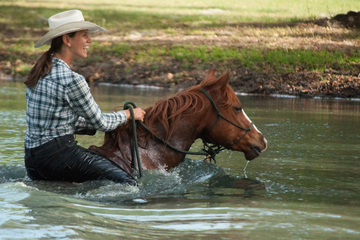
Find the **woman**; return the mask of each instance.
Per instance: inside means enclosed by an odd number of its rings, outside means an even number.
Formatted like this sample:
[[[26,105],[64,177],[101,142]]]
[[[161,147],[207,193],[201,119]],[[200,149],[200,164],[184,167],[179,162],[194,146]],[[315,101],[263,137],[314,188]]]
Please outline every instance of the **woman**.
[[[87,57],[87,49],[92,41],[88,34],[92,32],[101,32],[105,30],[95,24],[85,21],[80,10],[71,10],[54,15],[48,19],[50,31],[36,43],[35,48],[51,43],[51,48],[41,56],[31,70],[28,77],[24,82],[27,87],[26,97],[27,103],[27,130],[25,140],[25,164],[28,175],[32,180],[44,180],[78,182],[101,179],[108,179],[119,183],[136,184],[135,180],[112,162],[78,145],[74,138],[74,134],[81,129],[87,129],[105,131],[110,131],[123,124],[130,118],[129,110],[110,113],[103,113],[92,97],[89,87],[83,76],[72,71],[69,66],[73,60]],[[142,121],[146,112],[137,107],[134,111],[134,119]]]

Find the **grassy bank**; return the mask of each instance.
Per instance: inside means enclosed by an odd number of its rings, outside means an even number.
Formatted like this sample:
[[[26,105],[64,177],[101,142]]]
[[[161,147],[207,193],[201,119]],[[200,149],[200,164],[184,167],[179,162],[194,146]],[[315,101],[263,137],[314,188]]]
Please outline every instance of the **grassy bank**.
[[[331,51],[323,50],[318,51],[299,49],[263,49],[251,47],[245,48],[202,45],[178,45],[156,46],[147,44],[130,46],[127,44],[118,43],[109,45],[104,45],[100,42],[93,45],[94,53],[89,56],[89,61],[103,60],[101,56],[101,52],[106,52],[112,56],[141,63],[145,63],[160,62],[165,59],[167,60],[172,59],[181,62],[184,66],[197,64],[201,68],[205,65],[216,62],[231,68],[235,67],[233,64],[241,62],[242,65],[255,71],[276,73],[295,72],[300,68],[309,70],[322,71],[325,69],[334,67],[345,71],[349,71],[353,70],[360,71],[358,64],[360,61],[360,50],[355,49],[345,52],[338,50]]]
[[[195,66],[200,70],[206,68],[210,64],[215,64],[229,68],[236,68],[235,64],[239,64],[252,70],[261,73],[275,74],[288,73],[294,73],[300,70],[314,71],[318,71],[322,72],[326,69],[335,69],[343,71],[349,71],[360,72],[360,50],[355,49],[344,52],[337,50],[332,51],[324,50],[317,51],[300,49],[265,49],[252,47],[246,48],[242,47],[226,46],[190,45],[164,45],[160,46],[151,44],[132,45],[121,43],[96,42],[91,45],[91,51],[85,62],[94,63],[107,61],[111,58],[116,58],[138,64],[152,64],[154,69],[159,64],[166,64],[166,62],[176,61],[180,63],[183,69],[187,69],[190,65]],[[42,51],[37,51],[32,48],[33,42],[27,43],[20,41],[10,46],[6,51],[8,56],[6,60],[13,63],[19,62],[12,67],[12,72],[24,76],[28,73],[32,65],[36,60]]]
[[[9,22],[12,24],[20,26],[37,27],[43,23],[38,21],[39,18],[46,18],[60,11],[71,9],[79,9],[84,11],[86,17],[90,20],[109,28],[122,28],[129,29],[140,28],[144,29],[153,28],[166,28],[183,24],[190,26],[196,26],[204,23],[221,24],[225,24],[229,22],[272,22],[311,19],[317,18],[321,16],[330,16],[340,13],[344,13],[350,10],[360,10],[360,3],[356,0],[284,0],[272,0],[234,1],[212,0],[202,1],[184,0],[180,1],[144,0],[105,0],[100,2],[95,0],[81,0],[75,1],[65,0],[60,2],[53,0],[46,1],[4,0],[0,1],[1,11],[1,22]]]
[[[89,56],[84,63],[92,64],[111,60],[128,62],[132,65],[145,65],[144,69],[152,71],[163,64],[174,63],[180,64],[182,69],[208,69],[210,65],[224,66],[223,69],[243,67],[261,73],[274,74],[295,73],[301,71],[309,71],[322,72],[326,69],[360,72],[359,31],[355,29],[335,28],[323,20],[320,25],[316,20],[346,12],[360,10],[360,1],[356,0],[341,1],[337,0],[265,0],[243,1],[187,1],[148,1],[142,0],[122,1],[110,0],[106,1],[80,0],[75,2],[67,0],[60,2],[51,0],[44,2],[38,1],[0,0],[0,64],[2,72],[25,76],[40,54],[48,48],[47,46],[37,49],[32,48],[37,40],[48,31],[46,18],[58,12],[70,9],[81,9],[86,19],[106,28],[109,32],[101,35],[93,36],[94,42],[91,46]],[[131,73],[132,67],[127,67],[125,71]]]

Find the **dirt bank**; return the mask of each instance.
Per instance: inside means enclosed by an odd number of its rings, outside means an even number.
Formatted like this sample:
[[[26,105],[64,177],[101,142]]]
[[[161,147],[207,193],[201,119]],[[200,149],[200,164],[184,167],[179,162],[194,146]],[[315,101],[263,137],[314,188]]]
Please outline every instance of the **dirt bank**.
[[[280,74],[258,73],[246,67],[241,67],[241,63],[233,65],[240,67],[230,69],[230,85],[238,92],[266,94],[286,94],[307,97],[331,97],[354,98],[360,97],[360,80],[358,73],[346,72],[331,70],[326,70],[322,73],[318,72],[311,72],[299,70],[294,73]],[[211,64],[205,69],[201,69],[189,67],[184,69],[181,64],[174,60],[163,65],[158,65],[158,68],[153,69],[145,64],[131,64],[114,59],[110,59],[101,63],[97,63],[89,65],[78,64],[73,66],[73,69],[86,77],[89,82],[99,83],[101,82],[138,85],[141,84],[158,86],[168,88],[186,88],[194,85],[200,82],[212,68],[221,69],[217,73],[219,77],[225,70],[224,66],[220,66],[215,64]],[[131,69],[130,73],[127,69]]]
[[[183,34],[180,29],[176,36],[167,35],[161,31],[157,31],[150,36],[142,33],[125,35],[120,36],[115,33],[96,37],[94,41],[113,43],[139,44],[172,45],[180,44],[189,45],[229,46],[237,48],[246,48],[250,47],[264,49],[301,49],[317,51],[323,50],[332,51],[340,51],[346,54],[359,49],[360,45],[358,34],[358,29],[352,29],[338,21],[327,19],[321,19],[314,21],[272,24],[250,23],[237,23],[236,26],[230,23],[225,27],[211,29],[212,35],[195,35],[191,36]],[[353,72],[348,72],[338,67],[336,63],[328,63],[324,72],[306,70],[299,66],[289,66],[294,70],[290,73],[280,74],[270,70],[255,71],[243,66],[241,62],[232,61],[231,65],[230,84],[236,91],[248,93],[271,94],[286,94],[307,97],[327,97],[360,98],[360,92],[360,63],[350,63],[359,71]],[[152,85],[170,88],[186,88],[198,83],[203,79],[210,70],[214,68],[218,69],[219,75],[230,67],[223,63],[198,64],[191,63],[185,65],[173,58],[162,59],[158,62],[144,63],[135,62],[123,56],[116,57],[106,52],[93,53],[101,56],[101,61],[76,61],[71,67],[77,72],[85,76],[87,81],[95,83],[101,82]],[[19,77],[16,66],[23,64],[33,65],[35,61],[28,56],[22,55],[12,56],[15,54],[4,49],[0,50],[0,77]],[[0,36],[4,44],[10,45],[18,41],[21,31],[9,28],[3,34],[4,38]],[[27,34],[36,40],[47,30],[27,29]]]

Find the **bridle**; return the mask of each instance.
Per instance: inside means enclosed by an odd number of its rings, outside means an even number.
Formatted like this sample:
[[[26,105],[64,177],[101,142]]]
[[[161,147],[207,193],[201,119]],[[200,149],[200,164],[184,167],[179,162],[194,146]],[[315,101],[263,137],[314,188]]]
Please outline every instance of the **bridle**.
[[[254,124],[251,121],[251,125],[247,128],[241,126],[236,124],[222,115],[215,103],[209,94],[203,89],[200,90],[207,96],[207,97],[215,109],[217,113],[218,118],[214,125],[209,129],[205,135],[205,138],[203,138],[204,146],[212,144],[212,148],[217,147],[219,148],[215,150],[217,153],[215,155],[219,152],[227,148],[227,149],[231,149],[232,147],[243,139],[252,128]],[[217,125],[219,123],[220,119],[223,119],[233,125],[245,131],[244,135],[239,138],[235,141],[229,146],[220,146],[214,143],[214,141],[208,136]],[[211,142],[206,141],[205,139],[207,139],[211,141]],[[210,157],[210,159],[214,160],[215,162],[215,159]]]

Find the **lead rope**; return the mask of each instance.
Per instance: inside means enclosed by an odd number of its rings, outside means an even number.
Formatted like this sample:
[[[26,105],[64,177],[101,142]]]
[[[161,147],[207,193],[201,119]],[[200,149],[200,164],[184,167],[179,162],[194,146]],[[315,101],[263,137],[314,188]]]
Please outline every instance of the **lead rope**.
[[[137,137],[136,132],[137,122],[135,119],[134,115],[133,108],[136,108],[136,106],[134,103],[130,102],[126,102],[124,105],[124,110],[129,109],[132,121],[133,131],[133,137],[132,155],[132,159],[135,170],[136,168],[136,162],[139,174],[139,178],[143,177],[142,176],[142,172],[141,161],[138,149]],[[135,162],[135,158],[136,156],[136,160]]]

